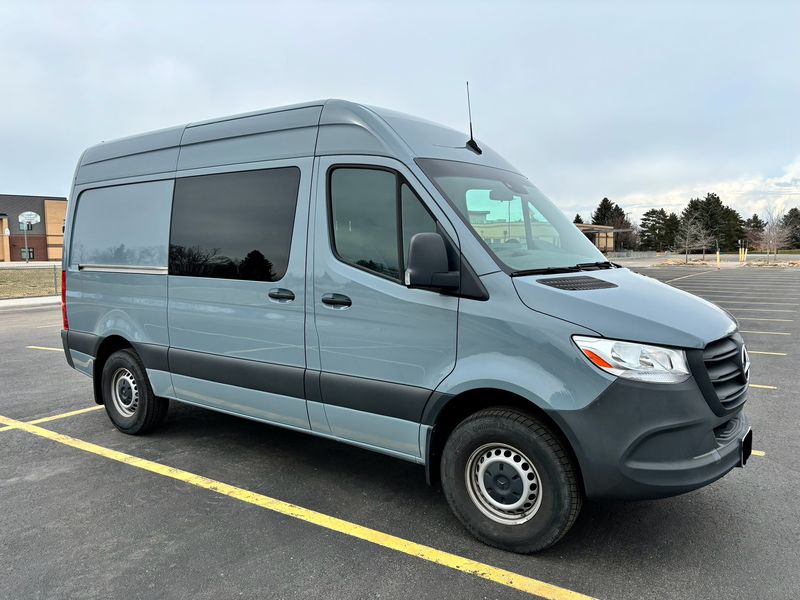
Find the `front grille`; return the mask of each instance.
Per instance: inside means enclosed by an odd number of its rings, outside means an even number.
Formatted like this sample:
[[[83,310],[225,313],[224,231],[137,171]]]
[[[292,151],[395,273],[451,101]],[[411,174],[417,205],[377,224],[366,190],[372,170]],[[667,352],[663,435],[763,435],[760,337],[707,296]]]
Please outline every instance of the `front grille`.
[[[702,389],[707,397],[711,394],[725,412],[729,412],[739,407],[745,401],[748,384],[743,362],[743,343],[739,334],[709,343],[702,352],[702,359],[706,376],[700,379]],[[702,385],[707,380],[708,385]]]

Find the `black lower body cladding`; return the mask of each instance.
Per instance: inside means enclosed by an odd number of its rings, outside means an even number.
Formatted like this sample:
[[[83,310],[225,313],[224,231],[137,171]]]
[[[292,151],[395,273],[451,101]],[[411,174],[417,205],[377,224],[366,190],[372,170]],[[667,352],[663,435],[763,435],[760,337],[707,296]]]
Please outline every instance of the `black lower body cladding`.
[[[619,378],[585,409],[573,411],[557,411],[550,414],[566,433],[580,464],[587,497],[594,499],[643,499],[669,497],[700,488],[720,478],[740,464],[741,441],[749,429],[749,421],[742,411],[721,417],[712,412],[693,378],[679,384],[657,384],[636,382]]]

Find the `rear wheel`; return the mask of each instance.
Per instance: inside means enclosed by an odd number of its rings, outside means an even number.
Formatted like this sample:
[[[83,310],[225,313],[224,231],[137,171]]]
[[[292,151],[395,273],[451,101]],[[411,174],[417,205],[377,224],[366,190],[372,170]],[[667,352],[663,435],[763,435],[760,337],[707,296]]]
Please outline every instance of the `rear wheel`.
[[[138,356],[130,348],[114,352],[107,360],[102,370],[102,389],[105,408],[111,420],[120,431],[129,434],[143,434],[152,430],[163,422],[166,416],[169,403],[167,399],[156,397],[148,380],[145,369]]]
[[[554,434],[543,424],[531,416],[513,409],[487,409],[470,416],[456,427],[446,442],[442,457],[441,469],[443,490],[453,512],[473,535],[487,544],[517,553],[530,553],[542,550],[554,544],[564,536],[577,518],[583,500],[576,470],[568,454]]]

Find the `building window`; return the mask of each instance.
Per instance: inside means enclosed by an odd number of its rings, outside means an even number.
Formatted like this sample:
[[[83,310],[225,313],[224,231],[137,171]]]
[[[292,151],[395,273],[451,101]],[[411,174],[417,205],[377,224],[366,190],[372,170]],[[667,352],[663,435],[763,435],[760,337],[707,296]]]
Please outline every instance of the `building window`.
[[[21,259],[24,260],[34,260],[34,248],[30,247],[26,248],[24,247],[20,249],[21,251]]]
[[[297,166],[180,178],[176,180],[172,214],[169,256],[169,274],[173,275],[278,282],[285,275],[288,265],[300,179],[300,171]]]

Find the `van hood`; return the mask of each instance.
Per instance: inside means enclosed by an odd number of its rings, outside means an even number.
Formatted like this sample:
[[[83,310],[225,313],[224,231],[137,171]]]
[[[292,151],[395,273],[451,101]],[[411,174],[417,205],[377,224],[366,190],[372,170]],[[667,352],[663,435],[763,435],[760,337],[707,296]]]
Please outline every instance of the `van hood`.
[[[553,275],[537,275],[513,277],[514,285],[522,302],[531,309],[586,327],[605,337],[623,340],[687,348],[702,348],[708,343],[731,334],[738,328],[735,320],[723,309],[705,300],[652,278],[634,273],[626,268],[613,269]],[[549,280],[575,277],[589,277],[615,285],[600,289],[566,290],[541,283]]]

